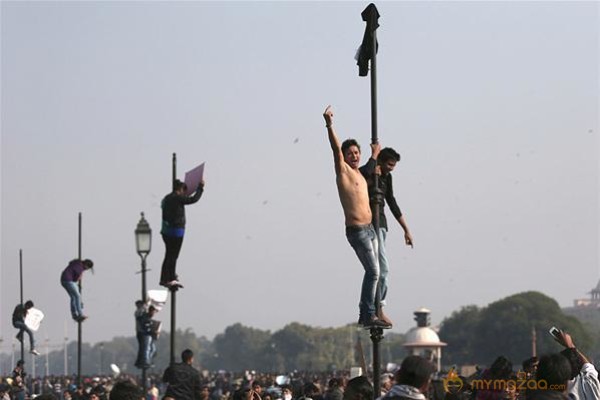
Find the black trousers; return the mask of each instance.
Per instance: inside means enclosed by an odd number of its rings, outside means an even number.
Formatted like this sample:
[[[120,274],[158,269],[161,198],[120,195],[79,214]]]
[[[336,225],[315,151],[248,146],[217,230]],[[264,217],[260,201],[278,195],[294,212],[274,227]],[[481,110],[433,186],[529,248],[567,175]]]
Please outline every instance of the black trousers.
[[[162,266],[160,283],[166,283],[177,279],[176,271],[176,265],[183,241],[183,237],[175,237],[167,236],[163,234],[162,237],[166,248],[164,260]]]

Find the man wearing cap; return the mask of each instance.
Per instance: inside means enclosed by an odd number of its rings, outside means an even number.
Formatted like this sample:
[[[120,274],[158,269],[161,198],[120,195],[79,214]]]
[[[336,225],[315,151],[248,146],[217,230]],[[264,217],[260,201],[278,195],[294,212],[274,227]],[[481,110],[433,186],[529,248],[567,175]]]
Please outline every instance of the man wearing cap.
[[[385,396],[382,397],[383,400],[426,400],[432,374],[435,370],[434,366],[427,360],[420,356],[412,355],[405,358],[395,376],[396,383]]]
[[[75,321],[80,322],[84,321],[88,316],[83,315],[83,305],[81,301],[81,296],[79,290],[78,283],[80,280],[84,271],[93,268],[94,263],[89,259],[82,260],[76,259],[69,262],[68,266],[63,271],[60,278],[61,284],[67,292],[70,298],[70,306],[72,317]]]

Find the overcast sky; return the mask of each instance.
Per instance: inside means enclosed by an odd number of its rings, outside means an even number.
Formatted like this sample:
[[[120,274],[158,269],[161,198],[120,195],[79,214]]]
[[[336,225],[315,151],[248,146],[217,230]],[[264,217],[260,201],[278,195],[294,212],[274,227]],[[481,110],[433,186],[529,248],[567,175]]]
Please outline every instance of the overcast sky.
[[[178,296],[178,325],[211,338],[233,322],[274,331],[294,321],[316,326],[339,326],[357,320],[362,268],[345,238],[343,215],[336,190],[333,163],[322,116],[325,105],[333,104],[339,136],[357,138],[363,145],[366,162],[370,135],[369,78],[360,78],[353,58],[365,28],[360,13],[368,3],[354,2],[1,2],[1,321],[2,351],[8,351],[15,334],[9,318],[19,299],[19,249],[23,249],[25,299],[32,299],[47,315],[36,337],[58,346],[66,335],[75,340],[77,326],[70,319],[68,297],[58,280],[69,259],[77,258],[77,214],[83,213],[83,257],[95,260],[97,272],[84,274],[85,339],[94,342],[134,334],[134,301],[141,296],[140,260],[135,251],[134,230],[143,210],[153,230],[153,247],[149,259],[148,286],[156,289],[165,248],[160,237],[160,201],[170,190],[171,154],[177,152],[179,175],[206,160],[206,189],[200,202],[187,208],[188,225],[177,270],[185,287]],[[404,246],[401,227],[392,221],[387,244],[391,267],[387,310],[398,333],[413,327],[412,312],[423,305],[431,309],[434,324],[464,305],[485,304],[521,291],[539,290],[567,306],[590,290],[599,280],[599,110],[599,2],[381,2],[378,64],[380,137],[382,145],[395,147],[403,156],[394,174],[396,196],[414,236],[414,250]],[[158,314],[168,328],[169,309]]]

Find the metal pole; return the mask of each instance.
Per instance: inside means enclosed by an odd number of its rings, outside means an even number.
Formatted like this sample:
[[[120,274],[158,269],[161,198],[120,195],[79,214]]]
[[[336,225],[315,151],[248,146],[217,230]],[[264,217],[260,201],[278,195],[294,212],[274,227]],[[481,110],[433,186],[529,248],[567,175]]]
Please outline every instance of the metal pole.
[[[20,249],[19,252],[19,261],[20,283],[20,303],[22,309],[24,307],[23,292],[23,264],[22,249]],[[20,349],[21,355],[20,354],[21,360],[24,360],[24,333],[25,332],[21,331],[23,334],[21,337]]]
[[[377,107],[377,68],[376,57],[378,44],[376,30],[379,25],[378,22],[379,14],[374,4],[370,4],[360,15],[367,24],[364,38],[363,45],[369,45],[371,52],[369,56],[370,61],[371,105],[371,144],[378,144]],[[381,389],[380,374],[381,376],[380,368],[381,364],[380,357],[380,343],[383,338],[383,328],[370,328],[370,337],[373,344],[373,375],[374,399],[380,397]],[[371,207],[373,215],[373,223],[377,240],[380,238],[380,210],[384,200],[379,184],[379,174],[374,174],[374,196],[371,200]],[[376,311],[379,315],[380,305],[380,289],[378,281],[375,302]],[[368,41],[370,37],[371,42]]]
[[[383,328],[370,328],[370,337],[373,344],[373,376],[374,398],[375,400],[381,396],[381,384],[380,380],[381,376],[380,369],[381,362],[380,361],[380,343],[383,338]]]
[[[176,297],[177,287],[173,287],[170,289],[171,295],[171,323],[170,346],[170,364],[175,364],[175,352],[176,320]],[[172,185],[173,191],[175,188],[176,176],[176,172],[177,162],[176,153],[173,153],[172,164]]]
[[[81,368],[82,346],[82,323],[81,319],[78,323],[78,334],[77,357],[77,378],[78,386],[82,384]],[[78,220],[78,258],[80,262],[82,259],[82,215],[79,211]],[[79,288],[80,296],[82,296],[82,284],[83,276],[79,281]]]
[[[146,279],[146,255],[141,255],[142,273],[142,300],[145,305],[147,300]],[[146,395],[147,389],[146,384],[147,386],[147,368],[145,365],[142,369],[142,385],[144,396]]]

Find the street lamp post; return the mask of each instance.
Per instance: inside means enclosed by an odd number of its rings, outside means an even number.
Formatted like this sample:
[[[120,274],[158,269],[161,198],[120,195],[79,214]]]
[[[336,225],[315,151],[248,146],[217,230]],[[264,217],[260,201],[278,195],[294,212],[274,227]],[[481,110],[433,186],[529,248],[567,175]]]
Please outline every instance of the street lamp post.
[[[139,221],[135,230],[136,250],[141,259],[142,291],[142,300],[145,304],[147,300],[146,277],[146,258],[151,250],[151,241],[152,231],[142,212],[140,221]],[[146,373],[147,369],[145,365],[142,369],[142,387],[145,395],[147,390]]]
[[[136,246],[136,250],[141,259],[141,263],[142,271],[141,269],[142,279],[142,301],[146,302],[146,256],[150,253],[151,249],[151,236],[152,232],[150,227],[144,216],[143,211],[141,214],[141,218],[137,225],[135,232]]]

